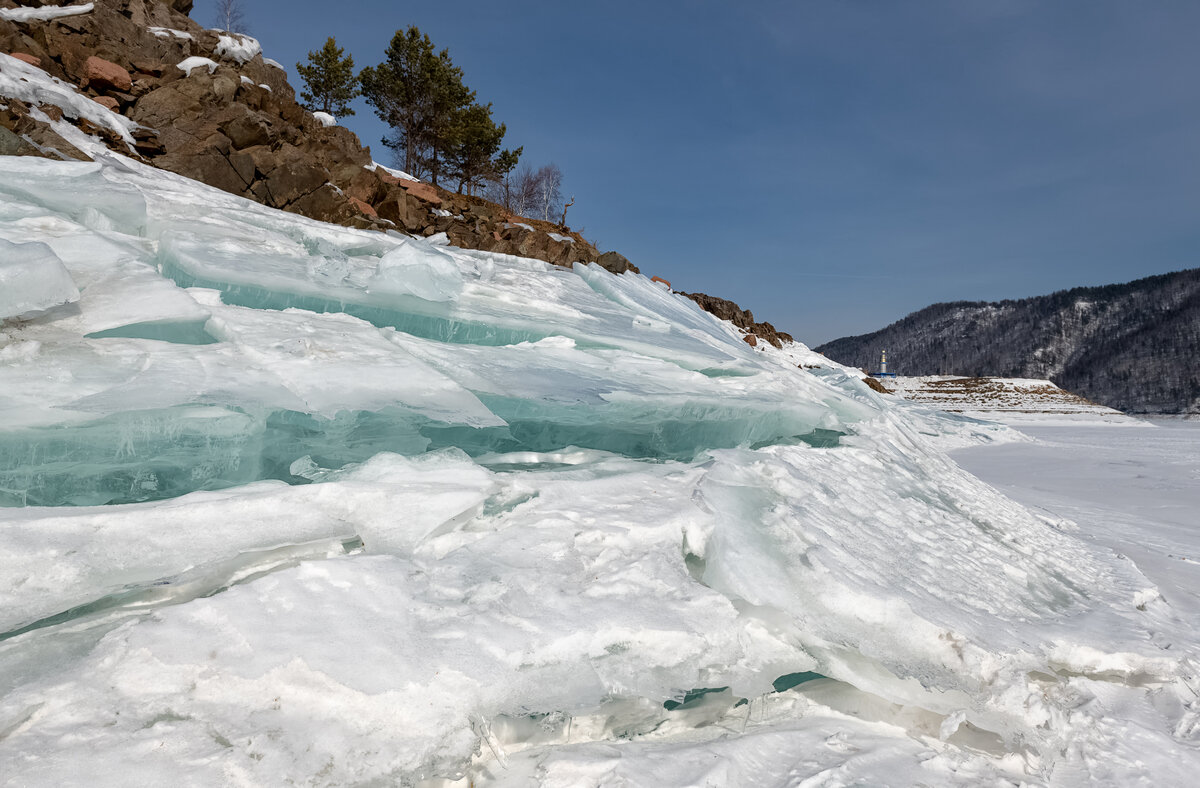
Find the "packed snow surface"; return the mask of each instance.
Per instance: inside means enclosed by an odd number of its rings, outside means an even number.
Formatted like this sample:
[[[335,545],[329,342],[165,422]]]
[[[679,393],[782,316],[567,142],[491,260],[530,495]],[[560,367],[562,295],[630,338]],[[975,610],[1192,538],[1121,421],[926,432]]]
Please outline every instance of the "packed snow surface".
[[[57,260],[79,290],[78,302],[0,326],[0,635],[0,757],[6,781],[21,785],[173,784],[678,785],[725,784],[1186,784],[1200,766],[1194,623],[1134,563],[1058,517],[1026,509],[956,466],[943,447],[1019,440],[1010,428],[899,403],[803,347],[751,349],[735,330],[643,277],[434,245],[422,239],[336,227],[270,209],[94,148],[94,164],[0,157],[0,240]]]

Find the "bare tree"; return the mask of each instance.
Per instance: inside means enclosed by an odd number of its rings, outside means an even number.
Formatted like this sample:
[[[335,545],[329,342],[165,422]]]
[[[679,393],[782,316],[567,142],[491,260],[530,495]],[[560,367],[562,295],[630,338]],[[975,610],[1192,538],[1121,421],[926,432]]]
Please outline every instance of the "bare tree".
[[[512,214],[519,216],[532,216],[535,210],[536,198],[536,182],[534,173],[528,164],[523,164],[511,177],[508,193],[508,203],[506,207]]]
[[[246,25],[241,0],[216,0],[215,12],[217,19],[217,25],[227,33],[246,33]]]
[[[553,163],[541,167],[534,175],[536,182],[536,208],[540,218],[546,221],[552,221],[561,206],[561,189],[563,176],[561,170]]]
[[[561,188],[563,177],[562,171],[553,163],[534,170],[527,164],[523,164],[506,176],[506,180],[489,186],[487,193],[488,198],[500,204],[513,215],[540,219],[552,222],[559,220],[565,209],[562,203]]]

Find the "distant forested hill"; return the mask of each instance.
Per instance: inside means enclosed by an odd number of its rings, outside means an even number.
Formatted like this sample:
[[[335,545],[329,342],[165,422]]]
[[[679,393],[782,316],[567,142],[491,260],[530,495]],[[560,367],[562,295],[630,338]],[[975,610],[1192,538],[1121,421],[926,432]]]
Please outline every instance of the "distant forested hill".
[[[1038,297],[998,302],[961,302],[933,304],[875,333],[834,340],[815,349],[837,362],[876,371],[881,350],[888,350],[889,370],[904,375],[951,374],[955,375],[1048,378],[1061,387],[1108,406],[1134,413],[1200,413],[1200,269],[1192,269],[1115,285],[1071,289]]]

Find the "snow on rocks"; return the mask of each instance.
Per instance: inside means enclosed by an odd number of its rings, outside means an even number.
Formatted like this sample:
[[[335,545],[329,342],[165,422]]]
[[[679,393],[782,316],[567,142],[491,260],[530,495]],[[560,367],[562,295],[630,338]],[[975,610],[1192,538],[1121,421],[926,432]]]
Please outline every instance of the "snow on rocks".
[[[80,93],[76,87],[51,76],[41,69],[8,55],[0,54],[0,96],[15,98],[35,106],[47,104],[57,106],[68,118],[83,118],[113,132],[124,140],[132,149],[134,141],[131,132],[138,126],[134,122],[99,105],[90,98]]]
[[[331,114],[319,111],[310,113],[323,127],[330,127],[338,125],[337,119]]]
[[[94,3],[89,2],[81,5],[38,6],[19,8],[0,8],[0,20],[16,22],[46,21],[91,13],[94,9]]]
[[[14,244],[0,239],[0,319],[28,317],[51,308],[78,301],[80,294],[71,276],[51,248],[42,243]]]
[[[186,40],[194,40],[194,36],[191,33],[171,28],[153,26],[147,28],[151,34],[159,38],[176,38]]]
[[[389,175],[404,181],[421,182],[417,178],[401,170],[385,166],[376,162],[370,162],[372,163],[363,167],[370,171],[382,170]]]
[[[261,44],[255,39],[249,36],[241,34],[221,34],[218,39],[218,43],[214,51],[217,56],[241,63],[245,63],[262,53]]]
[[[176,67],[181,70],[190,75],[191,71],[197,68],[203,67],[207,69],[209,74],[212,74],[218,66],[216,62],[209,58],[198,56],[191,56],[178,63]]]

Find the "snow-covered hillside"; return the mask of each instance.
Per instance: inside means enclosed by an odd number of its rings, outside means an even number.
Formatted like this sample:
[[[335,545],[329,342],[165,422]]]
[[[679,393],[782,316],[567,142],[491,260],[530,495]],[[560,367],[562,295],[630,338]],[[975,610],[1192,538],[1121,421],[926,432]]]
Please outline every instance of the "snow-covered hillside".
[[[1008,429],[898,404],[802,347],[750,349],[737,331],[643,276],[455,249],[400,235],[342,228],[275,211],[92,147],[96,164],[0,157],[0,255],[15,260],[0,348],[0,642],[0,757],[6,781],[20,785],[533,784],[560,785],[835,784],[1184,784],[1198,769],[1194,633],[1130,561],[1005,498],[949,461],[940,446],[1011,438]]]

